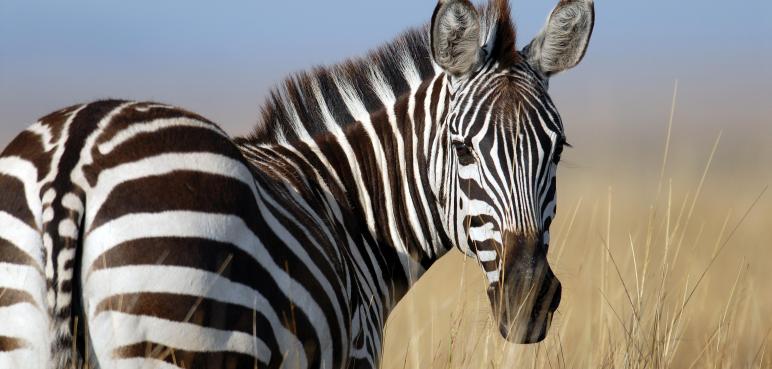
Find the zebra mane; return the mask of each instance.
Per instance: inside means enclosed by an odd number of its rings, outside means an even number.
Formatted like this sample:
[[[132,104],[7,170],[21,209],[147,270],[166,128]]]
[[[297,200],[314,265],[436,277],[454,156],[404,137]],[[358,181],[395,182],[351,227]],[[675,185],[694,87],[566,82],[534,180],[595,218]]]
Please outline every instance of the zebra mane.
[[[256,144],[291,141],[307,133],[312,136],[329,130],[325,123],[331,121],[342,127],[358,121],[384,108],[384,101],[392,101],[441,71],[432,58],[429,23],[419,27],[410,29],[391,41],[361,57],[350,59],[332,66],[320,66],[291,75],[271,91],[262,107],[257,126],[251,134],[237,140]],[[505,44],[514,45],[514,28],[511,23],[508,0],[491,0],[489,4],[480,8],[481,30],[481,46],[493,39],[503,39]],[[350,110],[352,100],[357,102],[360,109]],[[518,52],[507,49],[514,59]]]

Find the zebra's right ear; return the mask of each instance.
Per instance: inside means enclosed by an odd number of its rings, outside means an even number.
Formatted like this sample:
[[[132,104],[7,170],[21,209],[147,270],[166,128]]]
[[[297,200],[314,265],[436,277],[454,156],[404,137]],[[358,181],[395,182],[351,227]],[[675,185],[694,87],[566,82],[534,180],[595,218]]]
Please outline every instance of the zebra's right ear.
[[[440,0],[433,14],[431,25],[431,45],[434,61],[448,73],[455,77],[461,77],[474,71],[483,60],[483,51],[480,45],[480,18],[476,9],[468,0]]]

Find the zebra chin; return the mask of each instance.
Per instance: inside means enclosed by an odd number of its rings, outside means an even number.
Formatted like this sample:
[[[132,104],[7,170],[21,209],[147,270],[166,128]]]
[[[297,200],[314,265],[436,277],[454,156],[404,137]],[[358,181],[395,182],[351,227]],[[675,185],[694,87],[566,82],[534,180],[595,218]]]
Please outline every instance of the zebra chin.
[[[562,286],[545,261],[543,265],[547,267],[538,267],[533,271],[532,278],[524,277],[522,273],[510,273],[510,278],[504,278],[502,283],[494,284],[488,287],[488,295],[491,301],[494,318],[498,324],[501,336],[511,343],[526,344],[538,343],[545,339],[551,326],[553,314],[559,306],[562,295]]]

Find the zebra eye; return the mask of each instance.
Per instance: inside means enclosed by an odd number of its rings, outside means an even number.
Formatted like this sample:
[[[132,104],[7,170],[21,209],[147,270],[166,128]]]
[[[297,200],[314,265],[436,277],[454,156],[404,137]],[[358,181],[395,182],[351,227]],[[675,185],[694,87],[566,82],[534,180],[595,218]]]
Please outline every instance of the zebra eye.
[[[466,144],[462,142],[454,141],[453,146],[455,150],[461,165],[469,165],[474,163],[475,158],[473,153],[470,148]]]

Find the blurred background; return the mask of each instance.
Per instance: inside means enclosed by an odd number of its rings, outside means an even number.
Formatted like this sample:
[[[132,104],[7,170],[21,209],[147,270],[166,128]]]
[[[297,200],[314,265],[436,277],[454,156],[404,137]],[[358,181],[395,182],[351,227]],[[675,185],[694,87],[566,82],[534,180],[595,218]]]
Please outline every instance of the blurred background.
[[[572,148],[565,153],[559,176],[559,206],[550,258],[567,291],[553,334],[546,344],[530,346],[505,345],[487,327],[490,315],[477,266],[454,253],[432,270],[389,321],[385,367],[469,367],[488,362],[505,367],[513,360],[533,360],[533,367],[622,366],[634,356],[657,351],[662,363],[679,367],[762,367],[768,334],[772,326],[772,193],[761,194],[772,178],[772,2],[766,0],[717,1],[681,0],[596,0],[596,28],[586,57],[578,68],[552,78],[551,94],[562,114]],[[268,90],[291,72],[360,55],[409,28],[429,21],[435,1],[236,1],[221,3],[198,1],[74,1],[0,0],[0,147],[39,117],[67,105],[105,97],[159,101],[185,107],[217,122],[234,136],[250,132]],[[511,0],[521,48],[535,35],[557,1]],[[695,295],[683,304],[695,284]]]

